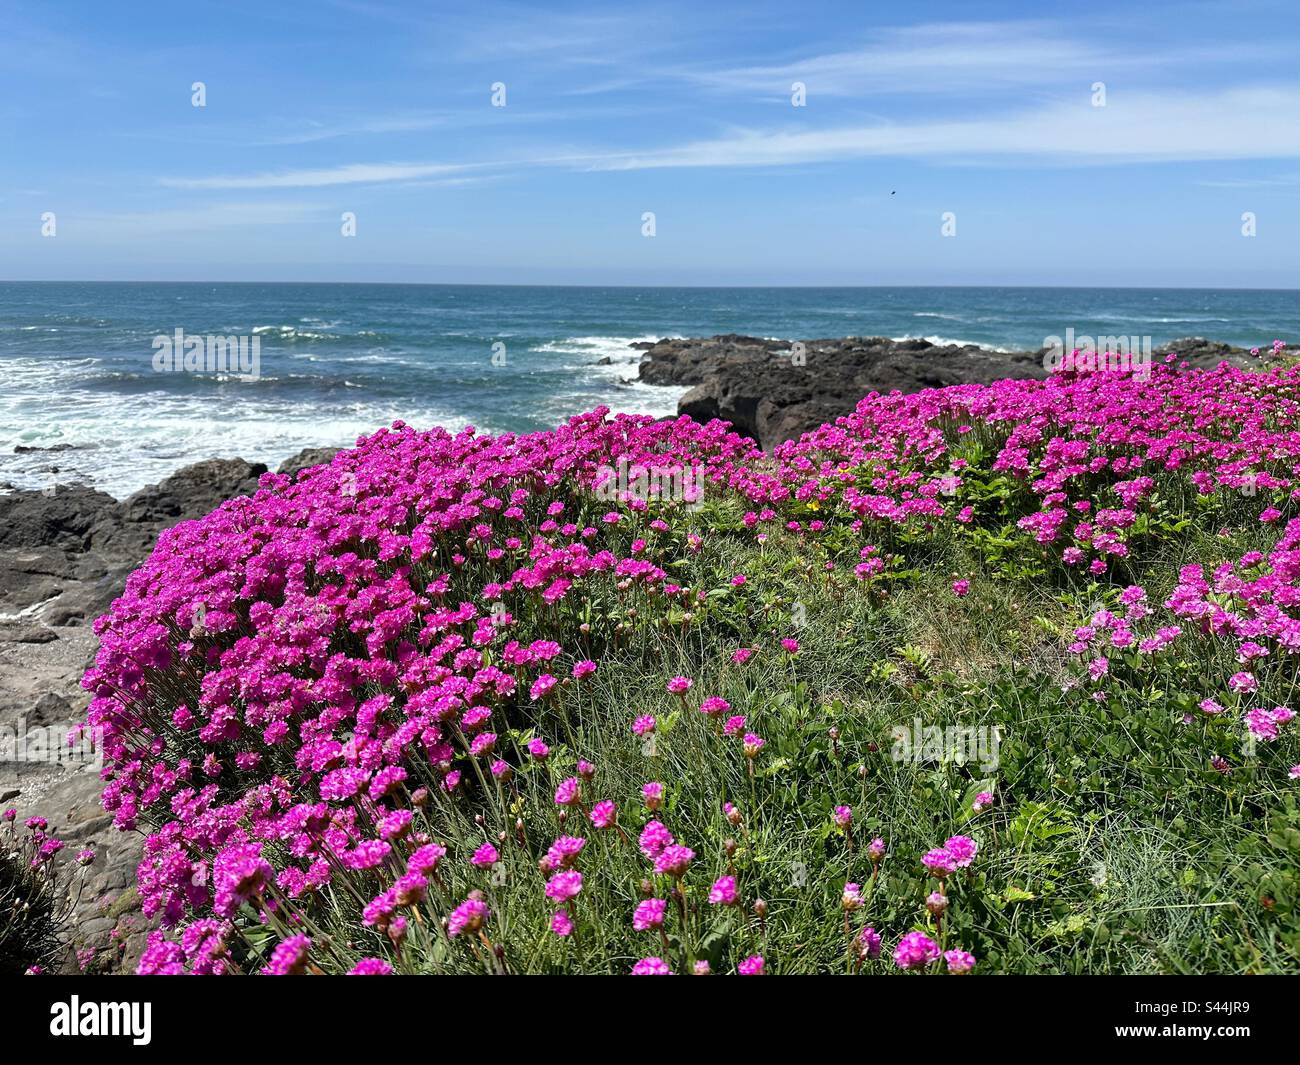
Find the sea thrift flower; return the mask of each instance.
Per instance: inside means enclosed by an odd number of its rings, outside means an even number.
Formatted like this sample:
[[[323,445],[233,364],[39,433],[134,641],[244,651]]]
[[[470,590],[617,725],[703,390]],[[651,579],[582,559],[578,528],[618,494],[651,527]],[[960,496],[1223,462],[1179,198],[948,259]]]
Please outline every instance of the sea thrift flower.
[[[546,858],[548,868],[553,869],[569,868],[573,866],[585,846],[585,840],[579,837],[567,836],[561,836],[554,841],[548,850]]]
[[[668,681],[667,686],[668,693],[684,696],[686,692],[690,689],[693,683],[691,679],[683,676],[676,676]]]
[[[858,909],[863,905],[863,901],[860,884],[850,882],[845,884],[842,894],[842,909],[846,911],[852,911]]]
[[[633,924],[634,929],[638,931],[647,931],[659,928],[663,923],[665,916],[667,903],[665,899],[651,898],[645,900],[638,904],[634,913]]]
[[[476,866],[481,867],[486,867],[491,866],[498,861],[498,853],[495,847],[490,843],[484,843],[476,850],[471,858],[471,863]]]
[[[591,810],[590,819],[595,827],[601,829],[613,826],[616,822],[616,806],[611,800],[603,800],[596,803]]]
[[[549,756],[550,750],[547,744],[539,738],[534,738],[528,742],[527,748],[531,756],[538,761],[545,761]]]
[[[644,826],[638,843],[645,857],[656,860],[664,850],[675,842],[671,833],[659,821],[650,821]]]
[[[843,829],[847,828],[852,824],[853,818],[853,813],[851,807],[845,805],[835,806],[833,813],[833,820],[837,827]]]
[[[874,864],[879,863],[885,855],[886,851],[884,840],[878,837],[872,839],[867,848],[867,855]]]
[[[969,591],[969,581],[962,579],[952,581],[952,592],[959,598],[965,597]]]
[[[724,876],[715,881],[710,890],[708,896],[709,903],[716,905],[735,905],[738,901],[736,882],[734,877]]]
[[[578,895],[582,888],[583,879],[581,873],[574,870],[566,870],[557,873],[551,877],[546,886],[545,891],[546,896],[558,902],[565,903]]]
[[[660,957],[649,957],[639,960],[633,967],[630,974],[639,976],[650,975],[671,975],[671,969]]]
[[[993,803],[994,797],[991,792],[983,791],[978,793],[972,803],[972,812],[979,813]]]
[[[893,955],[894,962],[899,968],[906,969],[921,968],[937,960],[940,955],[938,945],[922,932],[909,932],[903,936]]]
[[[765,740],[753,733],[746,733],[743,738],[743,752],[746,758],[752,759],[756,757],[765,745]]]
[[[716,717],[725,713],[730,710],[730,705],[726,700],[719,697],[714,696],[706,699],[702,702],[699,709],[704,714],[711,717]]]
[[[749,648],[741,648],[732,653],[731,659],[734,664],[745,664],[753,654],[753,650]]]
[[[563,910],[559,910],[553,914],[550,923],[550,930],[559,937],[568,937],[573,933],[574,929],[573,923],[567,911]]]
[[[943,957],[949,972],[953,974],[967,974],[975,967],[976,960],[973,954],[959,950],[949,950],[944,953]]]
[[[725,736],[731,737],[744,732],[745,729],[746,719],[744,715],[734,715],[728,718],[723,728],[723,732]]]
[[[978,845],[967,836],[957,835],[947,839],[944,846],[953,859],[956,868],[964,868],[969,866],[978,852]]]
[[[651,811],[657,811],[662,804],[664,793],[664,785],[659,782],[650,782],[643,785],[642,791],[646,808]]]
[[[765,974],[765,963],[762,955],[753,955],[740,962],[737,970],[739,975],[751,976]]]
[[[654,732],[656,725],[656,720],[654,716],[650,715],[643,715],[636,718],[632,726],[633,733],[639,736],[643,736],[648,734]]]
[[[572,776],[561,783],[555,793],[554,800],[557,805],[564,806],[571,806],[579,801],[581,788],[578,778]]]
[[[695,854],[691,849],[680,845],[673,844],[665,847],[655,860],[655,872],[679,878],[684,875]]]
[[[693,975],[711,975],[711,968],[710,963],[706,960],[702,959],[694,962],[692,969]]]
[[[360,961],[350,970],[349,975],[391,975],[393,971],[391,965],[379,958],[365,958]]]
[[[858,940],[859,950],[865,958],[873,960],[879,958],[882,946],[882,938],[873,927],[869,926],[862,929]]]
[[[800,648],[799,642],[792,638],[785,638],[780,641],[784,650],[791,655],[797,654]]]
[[[290,937],[280,942],[274,949],[268,964],[260,970],[262,975],[300,975],[305,972],[306,961],[311,945],[310,937],[299,934]]]
[[[448,917],[447,931],[450,936],[454,938],[466,932],[474,932],[480,929],[490,913],[486,903],[479,899],[471,896],[455,908]]]
[[[957,860],[947,848],[935,848],[926,853],[921,860],[923,865],[932,875],[942,879],[952,874],[957,869]]]

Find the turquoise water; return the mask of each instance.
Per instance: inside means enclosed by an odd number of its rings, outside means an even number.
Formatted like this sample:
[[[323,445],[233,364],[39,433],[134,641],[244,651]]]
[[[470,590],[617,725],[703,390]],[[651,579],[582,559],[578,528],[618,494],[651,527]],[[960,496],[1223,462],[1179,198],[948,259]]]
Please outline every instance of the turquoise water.
[[[1157,347],[1175,336],[1200,335],[1245,346],[1264,345],[1276,337],[1300,343],[1300,294],[1294,291],[990,288],[596,288],[329,284],[37,283],[0,283],[0,482],[39,488],[54,479],[86,482],[120,496],[201,458],[236,455],[273,464],[306,445],[343,444],[398,417],[416,425],[475,426],[487,431],[540,429],[597,405],[658,415],[673,412],[681,391],[634,383],[639,354],[628,347],[632,341],[731,332],[794,339],[864,335],[959,340],[1002,349],[1035,349],[1072,326],[1077,334],[1151,336]],[[189,335],[255,335],[261,347],[255,381],[228,374],[155,371],[153,339],[178,329]],[[14,448],[71,445],[61,451],[14,454]]]

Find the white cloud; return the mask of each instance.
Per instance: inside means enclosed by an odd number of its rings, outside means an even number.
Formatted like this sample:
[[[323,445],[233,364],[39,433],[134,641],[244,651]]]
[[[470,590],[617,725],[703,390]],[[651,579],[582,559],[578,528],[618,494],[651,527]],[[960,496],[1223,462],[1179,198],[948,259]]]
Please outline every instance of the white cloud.
[[[198,190],[218,190],[288,188],[313,188],[355,184],[370,184],[433,178],[463,173],[478,168],[472,164],[398,163],[356,163],[327,168],[294,170],[245,175],[226,175],[194,178],[166,177],[160,179],[160,184],[172,188]]]
[[[1285,86],[1227,90],[1209,94],[1126,94],[1113,87],[1107,107],[1093,108],[1086,90],[1074,101],[1058,101],[1033,110],[970,119],[914,121],[817,129],[745,130],[719,138],[641,152],[618,153],[592,160],[591,169],[620,170],[674,167],[780,166],[875,157],[919,157],[961,161],[1016,157],[1070,164],[1102,164],[1300,157],[1300,86]]]

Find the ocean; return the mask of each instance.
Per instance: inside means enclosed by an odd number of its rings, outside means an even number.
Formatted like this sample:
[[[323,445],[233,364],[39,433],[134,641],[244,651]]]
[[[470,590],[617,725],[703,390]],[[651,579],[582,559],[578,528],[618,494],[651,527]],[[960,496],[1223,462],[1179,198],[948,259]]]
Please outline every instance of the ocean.
[[[305,446],[344,445],[398,417],[414,425],[501,431],[541,430],[595,406],[656,415],[673,413],[682,390],[636,383],[637,341],[732,332],[793,339],[870,335],[968,342],[1003,350],[1040,348],[1049,335],[1150,335],[1158,349],[1171,338],[1198,335],[1247,347],[1300,339],[1300,292],[1237,290],[985,288],[631,288],[348,284],[72,283],[0,282],[0,486],[41,489],[56,481],[89,484],[120,497],[202,458],[237,456],[274,466]],[[157,369],[157,336],[173,337],[178,329],[186,335],[257,338],[256,374]]]

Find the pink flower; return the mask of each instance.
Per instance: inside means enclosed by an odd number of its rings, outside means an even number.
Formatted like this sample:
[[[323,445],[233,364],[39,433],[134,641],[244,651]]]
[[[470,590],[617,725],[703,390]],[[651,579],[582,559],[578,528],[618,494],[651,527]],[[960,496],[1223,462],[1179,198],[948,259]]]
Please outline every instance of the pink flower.
[[[572,671],[572,676],[576,679],[581,679],[596,672],[597,668],[597,664],[593,661],[589,660],[583,660],[574,664]]]
[[[691,679],[683,676],[676,676],[669,680],[667,684],[667,689],[669,693],[677,695],[684,695],[691,687],[693,683]]]
[[[972,810],[977,813],[991,805],[994,801],[994,797],[992,793],[986,791],[982,791],[976,795],[972,805]]]
[[[652,812],[658,810],[661,806],[664,794],[664,785],[659,782],[650,782],[643,785],[642,791],[646,808]]]
[[[738,901],[737,888],[735,878],[731,876],[724,876],[715,881],[708,894],[708,902],[714,905],[735,905]]]
[[[945,840],[945,848],[951,856],[957,868],[964,868],[969,866],[978,852],[978,846],[969,836],[957,835]]]
[[[850,806],[844,805],[839,805],[834,808],[833,813],[833,820],[837,827],[844,829],[849,827],[852,823],[853,819],[853,812]]]
[[[923,933],[914,931],[904,935],[895,950],[893,956],[895,963],[899,968],[908,969],[921,968],[937,960],[940,955],[938,945]]]
[[[1231,690],[1238,693],[1254,693],[1258,687],[1258,683],[1251,673],[1242,671],[1234,674],[1229,678],[1228,685]]]
[[[943,878],[952,874],[958,866],[955,857],[946,848],[935,848],[926,853],[921,860],[926,869],[933,875],[939,878]]]
[[[882,938],[873,927],[867,926],[859,933],[859,950],[866,958],[874,960],[880,956],[882,944]]]
[[[645,856],[651,859],[657,859],[666,848],[675,842],[671,833],[659,821],[650,821],[644,827],[639,838],[639,846]]]
[[[701,703],[700,708],[701,713],[711,717],[719,716],[730,710],[730,704],[724,699],[720,697],[714,696],[706,699]]]
[[[727,719],[723,729],[724,735],[730,737],[742,733],[745,729],[746,719],[744,715],[733,715]]]
[[[454,938],[466,932],[474,932],[480,929],[491,912],[484,901],[471,896],[455,908],[448,917],[448,934]]]
[[[800,646],[797,640],[790,638],[785,638],[780,641],[783,648],[789,654],[794,655],[798,653]]]
[[[580,780],[576,777],[571,777],[563,781],[556,790],[554,800],[557,805],[564,806],[571,806],[579,801],[581,789]]]
[[[656,720],[654,716],[650,715],[642,715],[636,718],[632,726],[632,730],[635,735],[642,736],[654,732],[656,725]]]
[[[751,759],[755,758],[765,745],[765,740],[753,733],[746,733],[743,738],[743,752],[746,757]]]
[[[690,863],[695,856],[693,850],[680,845],[673,844],[665,847],[655,860],[655,872],[662,875],[668,875],[679,878],[685,874]]]
[[[349,975],[391,975],[393,971],[391,965],[379,958],[363,958],[349,971]]]
[[[745,664],[753,654],[753,650],[749,648],[740,648],[733,652],[731,659],[734,664]]]
[[[601,800],[594,805],[590,814],[590,818],[594,826],[599,829],[603,829],[613,826],[616,822],[616,806],[611,800]]]
[[[969,591],[969,581],[964,579],[960,579],[952,582],[951,588],[954,594],[959,598],[965,597]]]
[[[575,864],[579,855],[585,846],[585,841],[582,837],[561,836],[554,841],[548,850],[546,858],[547,865],[549,869],[570,868]]]
[[[496,863],[498,859],[498,853],[495,847],[490,843],[485,842],[476,850],[471,858],[471,864],[480,867],[487,867]]]
[[[737,971],[741,975],[749,976],[765,974],[765,963],[762,955],[753,955],[743,960],[739,963]]]
[[[976,964],[976,960],[973,954],[959,950],[949,950],[944,953],[943,957],[949,972],[955,974],[965,974],[970,972]]]
[[[563,903],[567,902],[578,895],[582,889],[583,879],[581,873],[574,870],[564,870],[553,875],[548,882],[545,889],[546,896],[558,902]]]
[[[534,700],[541,699],[553,689],[558,682],[557,678],[549,674],[542,674],[533,683],[530,689],[530,698]]]
[[[665,961],[658,957],[648,957],[640,960],[632,967],[631,974],[639,976],[650,975],[672,975],[671,970]]]
[[[569,914],[566,910],[561,909],[554,913],[550,921],[550,930],[556,935],[562,937],[568,937],[574,932],[574,926]]]
[[[633,928],[638,931],[646,931],[659,928],[663,923],[665,916],[667,903],[665,899],[651,898],[643,901],[637,905],[633,918]]]
[[[527,748],[531,756],[538,761],[545,761],[549,756],[550,750],[547,744],[541,738],[534,738],[528,742]]]

